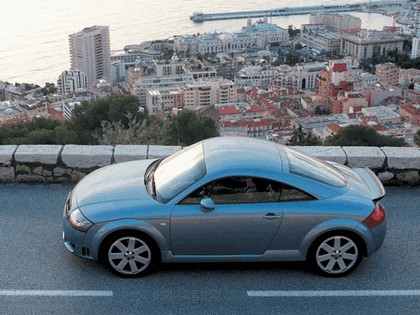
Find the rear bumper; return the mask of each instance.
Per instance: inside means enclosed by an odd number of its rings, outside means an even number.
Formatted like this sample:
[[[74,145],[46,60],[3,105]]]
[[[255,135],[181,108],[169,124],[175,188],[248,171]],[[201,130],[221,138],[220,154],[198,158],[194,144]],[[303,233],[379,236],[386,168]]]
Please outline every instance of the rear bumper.
[[[368,247],[367,245],[367,256],[370,256],[382,247],[385,237],[387,229],[387,224],[386,219],[383,223],[376,227],[370,230],[370,231],[372,235],[372,243],[371,241]]]

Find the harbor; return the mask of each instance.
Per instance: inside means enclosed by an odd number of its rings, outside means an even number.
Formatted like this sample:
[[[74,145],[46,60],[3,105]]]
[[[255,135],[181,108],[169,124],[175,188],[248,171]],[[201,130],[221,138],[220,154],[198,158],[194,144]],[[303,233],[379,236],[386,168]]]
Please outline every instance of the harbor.
[[[298,15],[323,12],[328,13],[335,13],[357,11],[379,10],[383,8],[396,7],[396,6],[400,7],[404,5],[402,1],[377,1],[371,2],[366,2],[350,4],[324,5],[320,5],[300,7],[289,7],[265,10],[244,11],[213,13],[194,12],[190,19],[195,22],[200,23],[200,22],[209,21],[233,19],[255,18],[279,16]]]

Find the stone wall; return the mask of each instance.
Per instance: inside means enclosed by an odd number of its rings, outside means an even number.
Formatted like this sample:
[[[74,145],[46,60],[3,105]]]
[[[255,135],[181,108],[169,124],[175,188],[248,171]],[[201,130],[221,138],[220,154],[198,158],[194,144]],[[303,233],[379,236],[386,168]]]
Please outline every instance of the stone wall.
[[[89,173],[101,167],[130,160],[167,157],[181,148],[174,146],[121,145],[114,146],[46,145],[2,145],[0,149],[0,183],[39,183],[46,184],[53,183],[74,184]],[[315,147],[295,147],[295,148],[324,160],[328,160],[347,165],[351,167],[364,166],[368,167],[374,171],[385,185],[405,185],[416,186],[420,185],[420,150],[412,147],[405,147],[401,148],[393,147],[328,147],[319,146]]]

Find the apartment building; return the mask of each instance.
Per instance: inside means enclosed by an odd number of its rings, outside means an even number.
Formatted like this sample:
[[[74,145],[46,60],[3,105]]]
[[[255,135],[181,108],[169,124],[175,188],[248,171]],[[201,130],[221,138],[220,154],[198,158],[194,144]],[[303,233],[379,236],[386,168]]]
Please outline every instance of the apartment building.
[[[157,90],[162,90],[175,88],[184,86],[187,84],[195,82],[190,74],[181,74],[179,75],[157,76],[140,76],[135,82],[132,88],[133,94],[139,96],[139,105],[142,107],[147,107],[147,96],[150,91]]]
[[[238,101],[237,88],[234,83],[230,80],[225,79],[221,77],[211,77],[209,78],[201,78],[192,83],[186,84],[183,90],[184,107],[199,107],[217,104],[223,104],[234,103]]]
[[[401,97],[402,95],[402,91],[400,88],[391,86],[392,87],[386,87],[379,84],[376,85],[366,86],[363,87],[362,95],[368,100],[369,106],[373,107],[374,106],[379,106],[383,100],[384,101],[386,98],[393,97]]]
[[[338,94],[348,91],[353,91],[353,81],[351,81],[351,76],[347,63],[343,60],[330,60],[328,64],[325,69],[321,71],[317,77],[317,94],[331,105],[336,98]]]
[[[112,83],[111,66],[110,39],[108,26],[91,26],[93,27],[88,27],[77,33],[71,34],[69,36],[70,57],[71,69],[77,69],[83,71],[87,78],[87,83],[90,85],[95,79],[104,79]]]
[[[349,14],[344,14],[322,13],[312,13],[309,17],[309,24],[323,24],[326,28],[334,31],[338,31],[351,29],[360,30],[361,28],[361,19],[357,17],[353,16]]]
[[[409,121],[416,124],[420,126],[420,104],[411,102],[407,102],[409,103],[400,106],[399,109],[398,113],[407,121]]]
[[[408,69],[400,69],[399,74],[400,72],[399,83],[408,87],[408,86],[413,85],[417,83],[420,83],[420,69],[410,68]]]
[[[400,68],[396,65],[390,62],[386,62],[388,63],[380,64],[376,65],[375,69],[375,73],[379,78],[380,83],[385,86],[394,86],[398,85],[399,79],[399,74]]]
[[[183,93],[181,87],[173,87],[171,88],[147,89],[146,94],[146,106],[148,113],[152,115],[167,114],[172,114],[174,109],[179,109],[183,107]]]
[[[337,99],[333,101],[332,106],[332,113],[335,114],[342,114],[342,113],[346,114],[353,113],[355,108],[365,108],[369,106],[368,102],[366,98],[360,94],[355,92],[345,92],[340,95],[338,95]]]

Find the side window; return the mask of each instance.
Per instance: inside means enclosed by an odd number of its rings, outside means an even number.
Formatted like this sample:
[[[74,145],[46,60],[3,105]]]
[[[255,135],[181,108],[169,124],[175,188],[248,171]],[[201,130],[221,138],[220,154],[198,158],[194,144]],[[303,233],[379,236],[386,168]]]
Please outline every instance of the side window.
[[[208,196],[212,187],[212,183],[205,184],[207,185],[202,186],[191,193],[180,202],[179,204],[184,205],[195,205],[200,204],[201,199]]]
[[[308,200],[312,200],[315,198],[300,190],[290,186],[283,184],[282,193],[281,191],[280,201],[297,201]]]
[[[300,190],[285,184],[262,178],[256,177],[229,177],[220,179],[202,186],[191,193],[180,202],[181,205],[198,205],[204,197],[211,197],[215,204],[230,204],[253,203],[264,203],[309,200],[314,200],[312,196]]]
[[[259,203],[278,202],[280,197],[281,187],[279,184],[267,179],[254,177],[234,177],[230,178],[224,178],[216,181],[209,195],[216,204],[255,203]]]

